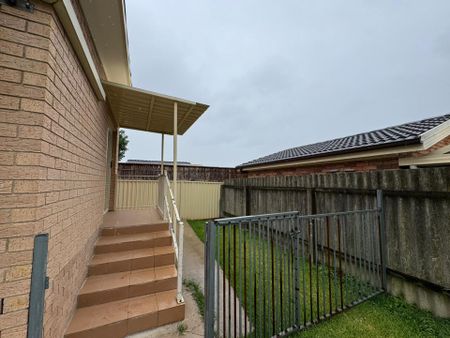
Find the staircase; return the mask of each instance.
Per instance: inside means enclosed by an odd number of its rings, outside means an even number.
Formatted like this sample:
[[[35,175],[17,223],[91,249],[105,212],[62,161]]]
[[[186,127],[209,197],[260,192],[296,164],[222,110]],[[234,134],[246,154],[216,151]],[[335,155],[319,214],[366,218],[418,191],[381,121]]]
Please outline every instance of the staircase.
[[[169,232],[167,223],[158,224],[104,228],[101,235],[96,244],[94,255],[89,266],[87,278],[78,296],[77,309],[65,335],[66,338],[122,338],[130,334],[150,329],[167,324],[183,320],[185,313],[185,305],[176,303],[177,283],[177,273],[172,238]]]

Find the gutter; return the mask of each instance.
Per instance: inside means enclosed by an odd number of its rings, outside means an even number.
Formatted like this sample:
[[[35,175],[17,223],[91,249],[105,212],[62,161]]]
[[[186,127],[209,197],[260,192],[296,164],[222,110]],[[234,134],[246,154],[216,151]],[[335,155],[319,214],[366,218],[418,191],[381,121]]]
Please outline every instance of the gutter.
[[[98,99],[101,100],[105,100],[106,95],[104,90],[92,56],[85,38],[74,8],[72,4],[71,0],[43,0],[44,2],[53,6],[57,15],[61,22],[81,64]]]

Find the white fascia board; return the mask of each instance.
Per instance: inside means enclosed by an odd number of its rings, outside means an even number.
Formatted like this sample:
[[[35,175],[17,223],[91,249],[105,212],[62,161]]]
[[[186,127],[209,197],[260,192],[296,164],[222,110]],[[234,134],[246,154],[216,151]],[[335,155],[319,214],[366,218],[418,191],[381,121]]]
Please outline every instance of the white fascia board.
[[[421,135],[421,141],[424,147],[424,149],[428,149],[429,148],[440,141],[446,137],[450,135],[450,120],[447,120],[447,121],[433,128],[426,132]]]
[[[441,148],[429,154],[423,156],[402,158],[398,161],[400,166],[411,166],[413,165],[417,166],[421,166],[441,164],[445,164],[450,165],[450,145]]]
[[[94,90],[98,99],[105,100],[106,96],[98,73],[92,56],[90,52],[89,48],[71,1],[72,0],[59,0],[53,4],[56,12],[64,27],[71,43]]]

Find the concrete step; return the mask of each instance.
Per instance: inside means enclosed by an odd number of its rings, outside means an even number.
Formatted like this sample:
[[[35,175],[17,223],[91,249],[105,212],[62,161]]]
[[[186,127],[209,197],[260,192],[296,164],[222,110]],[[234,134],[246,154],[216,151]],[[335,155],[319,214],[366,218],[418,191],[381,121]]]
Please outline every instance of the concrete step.
[[[128,271],[109,274],[91,276],[87,278],[78,296],[78,308],[86,307],[124,299],[157,293],[174,289],[177,287],[177,271],[174,265],[168,265],[159,267]]]
[[[162,266],[173,265],[175,261],[174,249],[173,246],[162,246],[164,247],[159,247],[139,249],[95,254],[92,259],[88,269],[88,276],[114,273]]]
[[[65,338],[123,338],[130,334],[154,328],[160,326],[180,321],[184,319],[185,311],[185,305],[176,303],[176,290],[172,290],[149,295],[131,298],[77,309],[71,322],[65,334]]]
[[[103,236],[99,238],[96,244],[94,253],[98,254],[112,252],[124,251],[136,249],[151,248],[155,247],[168,246],[172,246],[172,238],[168,229],[163,231],[156,231],[141,233],[122,234],[113,236]]]
[[[104,227],[101,232],[101,236],[111,236],[127,234],[133,234],[149,232],[154,232],[168,230],[169,228],[168,223],[158,223],[156,224],[145,224],[129,226],[117,227]]]

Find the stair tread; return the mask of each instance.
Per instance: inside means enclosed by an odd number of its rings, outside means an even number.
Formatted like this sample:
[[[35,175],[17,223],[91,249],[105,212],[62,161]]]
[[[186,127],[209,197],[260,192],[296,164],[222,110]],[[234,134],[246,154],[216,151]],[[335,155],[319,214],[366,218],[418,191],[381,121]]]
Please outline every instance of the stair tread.
[[[112,236],[104,236],[100,237],[95,246],[99,246],[115,244],[130,242],[142,241],[146,241],[158,238],[171,237],[169,230],[164,231],[157,231],[144,233],[128,234],[124,234]]]
[[[177,271],[174,265],[158,267],[150,268],[121,272],[99,275],[89,276],[80,291],[79,295],[83,295],[118,288],[155,281],[156,280],[163,280],[169,278],[177,277]]]
[[[171,290],[150,295],[140,296],[112,302],[77,309],[65,334],[68,335],[101,327],[141,316],[148,314],[155,313],[185,305],[176,303],[176,290]]]
[[[169,223],[165,222],[159,223],[131,225],[122,226],[118,225],[110,226],[102,226],[101,232],[103,236],[114,236],[126,234],[143,233],[156,232],[163,231],[169,229]]]
[[[123,251],[106,253],[96,254],[93,257],[90,265],[92,266],[109,263],[139,258],[154,256],[172,253],[174,253],[174,249],[173,246],[164,246],[162,247],[148,248]]]

